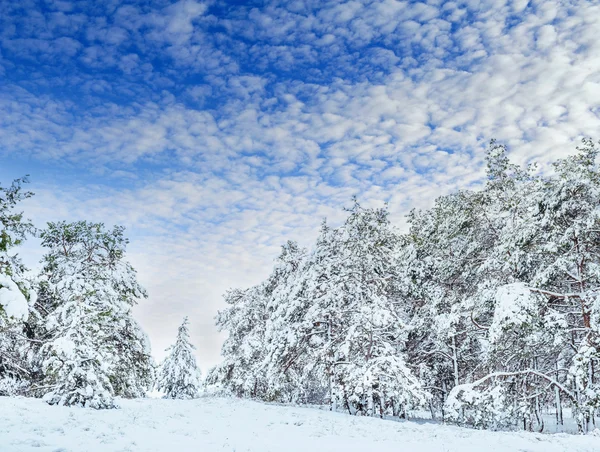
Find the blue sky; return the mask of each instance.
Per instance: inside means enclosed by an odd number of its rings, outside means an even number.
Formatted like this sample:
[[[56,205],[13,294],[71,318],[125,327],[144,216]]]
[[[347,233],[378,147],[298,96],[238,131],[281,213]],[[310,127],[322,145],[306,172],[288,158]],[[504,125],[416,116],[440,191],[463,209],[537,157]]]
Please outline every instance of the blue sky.
[[[514,161],[546,163],[572,152],[582,135],[597,138],[600,124],[600,9],[597,2],[565,1],[311,1],[103,1],[0,1],[0,183],[29,172],[35,197],[28,201],[27,212],[40,227],[45,221],[86,219],[126,225],[131,241],[130,256],[151,296],[135,310],[160,358],[183,316],[189,314],[200,360],[205,368],[217,361],[221,338],[212,324],[226,287],[251,285],[267,275],[280,244],[290,237],[309,245],[323,216],[338,222],[354,193],[366,204],[388,203],[399,228],[409,208],[429,207],[437,196],[461,188],[476,187],[481,181],[485,148],[492,137],[508,145]],[[33,264],[38,258],[33,243],[22,252]]]

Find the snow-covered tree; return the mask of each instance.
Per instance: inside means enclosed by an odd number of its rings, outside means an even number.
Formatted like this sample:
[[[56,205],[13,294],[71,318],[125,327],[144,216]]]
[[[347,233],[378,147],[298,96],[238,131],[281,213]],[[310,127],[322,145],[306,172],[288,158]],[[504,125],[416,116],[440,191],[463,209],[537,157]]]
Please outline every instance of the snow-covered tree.
[[[431,209],[410,212],[408,233],[399,235],[390,226],[385,209],[362,209],[356,202],[344,224],[334,229],[324,223],[314,246],[305,254],[286,248],[269,279],[249,289],[230,291],[226,298],[230,307],[219,314],[217,324],[230,334],[223,348],[224,362],[211,373],[208,379],[223,382],[238,395],[272,400],[322,403],[357,414],[401,414],[409,407],[427,402],[434,417],[481,428],[544,429],[543,409],[554,408],[557,424],[563,421],[563,405],[571,408],[581,432],[591,429],[600,409],[600,167],[598,146],[586,139],[578,152],[555,163],[553,174],[538,174],[534,167],[520,168],[510,162],[506,148],[492,141],[487,157],[487,178],[480,190],[466,190],[439,197]]]
[[[526,350],[530,352],[529,362],[522,362],[520,368],[526,367],[543,372],[547,376],[539,381],[542,386],[552,376],[550,387],[545,393],[545,398],[550,401],[556,396],[557,410],[560,410],[559,396],[567,397],[575,410],[580,429],[587,430],[600,406],[600,325],[597,313],[600,290],[600,216],[597,206],[600,201],[600,164],[598,160],[599,148],[587,138],[576,154],[554,163],[556,175],[538,181],[528,195],[521,197],[521,207],[511,224],[504,231],[504,245],[511,252],[508,262],[514,267],[528,270],[526,275],[519,275],[528,285],[536,304],[518,310],[523,315],[532,317],[518,334],[527,338]]]
[[[8,187],[0,187],[0,394],[13,394],[20,391],[26,387],[30,379],[30,373],[24,355],[28,344],[25,340],[23,321],[27,319],[29,312],[29,303],[35,303],[36,294],[31,285],[23,276],[25,268],[18,256],[14,251],[34,230],[33,225],[23,217],[23,213],[16,211],[17,206],[26,199],[32,196],[31,192],[23,191],[22,185],[27,182],[26,178],[16,180]]]
[[[190,343],[188,324],[188,319],[186,316],[179,328],[175,344],[167,349],[169,353],[160,366],[157,382],[157,389],[165,394],[164,398],[177,399],[189,399],[198,398],[201,386],[201,374],[196,362],[194,354],[195,347]]]
[[[155,378],[155,363],[151,353],[151,348],[149,338],[138,323],[131,315],[122,317],[118,328],[114,329],[108,340],[118,359],[112,360],[109,378],[115,395],[126,398],[138,398],[145,397],[148,390],[154,386]]]
[[[365,209],[355,202],[344,225],[340,228],[339,263],[340,270],[332,278],[332,296],[339,300],[345,318],[340,330],[335,332],[341,340],[334,352],[335,365],[332,371],[340,387],[336,393],[347,393],[351,410],[370,415],[375,415],[376,406],[382,416],[388,409],[391,415],[397,406],[404,411],[424,404],[427,397],[420,383],[406,363],[405,342],[407,333],[405,305],[399,297],[396,286],[397,276],[398,236],[390,226],[387,209]]]
[[[527,279],[531,273],[530,267],[513,265],[508,262],[516,251],[505,246],[504,233],[518,214],[521,199],[531,196],[537,182],[529,170],[523,170],[511,164],[506,156],[506,148],[492,142],[488,155],[488,181],[481,191],[463,191],[438,198],[433,208],[422,212],[412,212],[409,218],[410,232],[404,239],[400,269],[400,284],[404,296],[410,300],[413,306],[410,325],[409,352],[412,362],[421,363],[423,381],[435,394],[432,410],[443,411],[443,405],[451,389],[485,375],[487,371],[502,370],[502,360],[494,354],[494,348],[490,347],[489,326],[493,319],[496,305],[496,292],[506,284]]]
[[[32,196],[31,192],[23,191],[22,184],[29,181],[25,178],[15,180],[9,187],[0,187],[0,329],[11,320],[25,320],[28,314],[28,294],[22,276],[25,269],[17,254],[12,254],[12,249],[20,245],[33,230],[31,222],[23,218],[23,213],[15,211],[16,206],[24,200]]]
[[[47,229],[42,232],[42,245],[49,250],[43,259],[44,266],[39,290],[45,305],[42,332],[45,336],[35,356],[36,365],[43,376],[39,389],[49,404],[88,406],[94,408],[109,408],[115,406],[113,395],[138,396],[151,386],[148,376],[152,373],[152,362],[147,338],[132,317],[131,308],[146,292],[137,282],[135,269],[124,259],[127,241],[120,226],[107,231],[102,224],[82,221],[74,223],[49,223]]]
[[[227,298],[232,307],[219,314],[218,324],[230,332],[223,348],[224,362],[210,373],[209,381],[222,379],[239,395],[248,395],[270,400],[328,402],[334,410],[338,405],[356,414],[379,415],[404,411],[425,401],[426,396],[418,380],[404,360],[403,343],[406,334],[402,310],[394,287],[397,244],[397,237],[389,223],[387,209],[363,209],[356,201],[343,226],[333,229],[324,224],[313,251],[307,255],[290,242],[284,248],[273,273],[266,282],[245,291],[231,291]]]
[[[584,144],[575,155],[555,163],[555,175],[547,177],[526,177],[506,162],[506,156],[499,152],[493,155],[495,164],[489,182],[482,194],[494,202],[480,208],[487,217],[493,219],[494,241],[477,265],[480,278],[475,290],[461,306],[471,311],[471,319],[481,332],[481,339],[485,352],[478,356],[477,367],[472,367],[472,382],[455,388],[449,399],[448,411],[458,413],[454,408],[461,399],[470,407],[461,413],[483,411],[476,416],[497,425],[500,420],[530,429],[543,429],[542,407],[555,405],[557,422],[561,422],[563,402],[572,407],[581,431],[589,428],[599,407],[598,376],[598,335],[592,314],[597,299],[599,278],[598,267],[598,225],[597,205],[600,200],[597,148],[590,140],[584,140]],[[496,402],[504,399],[505,409],[490,410],[491,402],[486,398],[494,395]]]
[[[217,327],[221,330],[229,333],[222,347],[223,361],[209,372],[206,381],[207,385],[218,385],[238,396],[243,396],[267,400],[290,401],[306,400],[307,392],[312,392],[309,383],[298,374],[300,362],[293,361],[283,365],[287,371],[282,373],[275,357],[286,345],[285,331],[288,331],[282,323],[289,289],[294,276],[300,270],[305,253],[295,242],[288,241],[282,248],[282,252],[276,260],[273,272],[265,282],[244,290],[235,289],[227,292],[224,299],[228,306],[217,315]]]
[[[209,371],[206,380],[207,385],[219,386],[228,391],[240,397],[262,397],[266,390],[264,376],[260,367],[264,353],[263,341],[264,337],[266,301],[264,295],[264,287],[260,285],[243,290],[236,289],[228,291],[224,297],[228,307],[217,314],[217,329],[230,332],[222,347],[222,353],[224,358],[221,363]]]
[[[104,342],[107,326],[103,312],[100,307],[86,301],[86,292],[79,295],[60,305],[49,320],[49,325],[58,330],[51,341],[43,345],[40,351],[42,370],[45,376],[44,381],[48,388],[43,398],[48,404],[67,405],[78,405],[97,409],[116,407],[113,398],[114,391],[109,379],[109,352]]]

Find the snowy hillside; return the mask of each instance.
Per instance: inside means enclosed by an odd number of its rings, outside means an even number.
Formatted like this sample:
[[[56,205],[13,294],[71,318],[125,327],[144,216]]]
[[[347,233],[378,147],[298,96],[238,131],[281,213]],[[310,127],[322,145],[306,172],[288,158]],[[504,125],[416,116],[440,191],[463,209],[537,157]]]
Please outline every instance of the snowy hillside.
[[[0,397],[0,451],[5,452],[51,451],[169,451],[173,452],[196,451],[345,451],[448,451],[529,451],[552,452],[600,450],[600,438],[593,435],[582,436],[562,434],[550,435],[489,432],[440,425],[387,421],[307,408],[270,405],[245,400],[218,398],[203,398],[192,400],[139,399],[122,401],[120,410],[96,410],[50,406],[37,399],[12,398]]]

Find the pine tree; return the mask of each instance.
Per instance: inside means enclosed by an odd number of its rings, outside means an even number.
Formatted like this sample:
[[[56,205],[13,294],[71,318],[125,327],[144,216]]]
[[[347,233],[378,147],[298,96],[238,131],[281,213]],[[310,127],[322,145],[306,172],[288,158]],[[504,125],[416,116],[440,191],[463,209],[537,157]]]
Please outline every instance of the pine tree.
[[[334,410],[338,404],[354,413],[371,415],[398,412],[423,403],[426,397],[418,381],[404,361],[402,346],[404,337],[402,316],[395,299],[394,272],[397,237],[390,227],[386,209],[363,209],[356,201],[344,226],[332,230],[324,222],[314,250],[307,255],[291,244],[285,246],[273,273],[265,283],[248,290],[231,292],[240,296],[230,297],[233,307],[219,314],[219,323],[231,333],[223,348],[224,364],[217,368],[229,387],[239,387],[238,395],[246,395],[249,381],[260,390],[249,393],[267,400],[328,402]]]
[[[0,187],[0,329],[12,320],[25,320],[28,314],[28,293],[25,282],[22,277],[25,268],[17,255],[10,252],[13,248],[19,246],[34,229],[30,221],[24,219],[22,212],[14,212],[17,204],[32,196],[34,193],[22,191],[22,184],[28,182],[27,178],[14,180],[10,187]]]
[[[217,386],[238,396],[266,398],[266,383],[261,365],[264,358],[264,338],[266,315],[266,301],[264,283],[244,290],[235,289],[227,292],[224,297],[228,307],[217,314],[217,328],[221,331],[227,330],[229,334],[222,347],[223,361],[208,372],[206,380],[207,385]]]
[[[305,269],[307,250],[298,246],[295,241],[289,241],[282,246],[281,253],[275,261],[275,266],[266,283],[265,295],[267,299],[265,313],[265,327],[262,356],[263,360],[260,364],[261,373],[265,375],[268,399],[296,403],[320,402],[323,398],[323,382],[312,363],[302,351],[302,347],[297,344],[297,324],[292,319],[297,307],[296,302],[303,303],[296,291],[295,279],[301,275]]]
[[[528,366],[552,376],[552,389],[572,402],[580,430],[588,430],[600,405],[600,330],[598,296],[600,289],[600,269],[598,259],[600,252],[600,214],[596,206],[600,201],[600,163],[598,157],[600,150],[591,140],[585,139],[575,155],[558,161],[554,164],[556,176],[537,182],[535,194],[522,198],[523,207],[512,228],[506,228],[506,241],[513,250],[513,266],[532,268],[527,282],[535,302],[534,321],[529,321],[529,337],[536,337],[536,341],[528,340],[528,346],[536,351]],[[554,375],[557,368],[568,368],[568,374]],[[554,395],[551,391],[545,391],[545,399],[551,401]],[[546,378],[540,381],[539,385],[548,384]]]
[[[407,331],[403,306],[396,294],[398,237],[391,227],[387,209],[364,209],[355,201],[347,219],[339,231],[338,269],[331,277],[332,292],[342,313],[342,322],[332,333],[339,342],[333,352],[334,360],[333,372],[337,400],[359,413],[369,415],[397,414],[424,404],[427,396],[420,383],[406,363],[404,343]]]
[[[157,389],[165,393],[165,398],[176,399],[191,399],[199,397],[201,372],[197,366],[193,350],[196,348],[190,343],[188,325],[188,319],[186,316],[178,330],[177,338],[175,344],[167,349],[168,355],[160,366],[157,384]]]
[[[155,377],[155,362],[150,353],[151,349],[149,338],[138,323],[131,315],[123,316],[119,327],[114,329],[108,340],[112,345],[114,352],[118,359],[111,361],[109,378],[115,395],[125,398],[143,398],[154,385]]]
[[[600,359],[597,321],[594,317],[600,280],[598,238],[599,218],[596,206],[600,199],[600,178],[597,160],[598,150],[590,140],[584,140],[584,144],[574,156],[558,161],[555,165],[556,174],[548,177],[532,177],[514,168],[500,152],[491,155],[490,182],[481,195],[491,201],[481,210],[489,218],[493,218],[494,241],[476,265],[480,279],[473,293],[463,304],[464,308],[472,310],[472,320],[481,332],[481,341],[487,351],[478,356],[478,368],[471,366],[474,383],[458,385],[451,393],[446,407],[451,419],[486,427],[519,426],[528,429],[544,429],[542,406],[555,406],[557,423],[562,422],[562,407],[564,403],[571,405],[581,432],[587,430],[594,421],[594,415],[600,405],[598,367]]]
[[[301,269],[305,251],[294,242],[288,241],[282,248],[281,254],[276,260],[274,270],[266,281],[256,286],[243,290],[235,289],[227,292],[225,298],[228,308],[218,313],[216,326],[222,331],[228,331],[229,334],[222,347],[223,361],[218,365],[209,371],[206,381],[208,385],[218,386],[237,395],[272,401],[281,401],[292,402],[305,401],[310,390],[305,379],[300,375],[303,362],[290,362],[285,372],[281,372],[275,357],[285,353],[287,331],[284,318],[287,307],[286,302],[293,278]]]
[[[408,234],[398,235],[390,226],[385,209],[363,209],[356,202],[343,226],[331,228],[324,223],[314,247],[307,254],[288,244],[268,280],[249,289],[230,291],[226,297],[229,308],[219,313],[217,325],[230,334],[223,347],[224,362],[211,372],[209,380],[220,382],[237,394],[269,400],[329,403],[332,409],[344,408],[354,414],[402,414],[410,407],[428,402],[433,416],[461,424],[493,429],[516,428],[543,430],[543,409],[555,408],[557,423],[563,423],[563,406],[570,407],[581,432],[594,426],[600,405],[600,167],[598,147],[586,139],[576,154],[556,162],[553,175],[536,174],[533,167],[521,168],[511,163],[505,147],[492,142],[487,154],[487,181],[479,191],[462,191],[438,198],[432,209],[410,212]]]
[[[42,346],[39,354],[43,356],[42,369],[46,377],[44,381],[52,388],[42,398],[51,405],[77,405],[96,409],[116,407],[113,397],[114,391],[110,382],[108,365],[109,355],[104,342],[107,326],[103,311],[97,306],[85,301],[86,294],[82,294],[72,302],[68,301],[60,306],[53,314],[50,320],[59,330],[52,340]]]
[[[29,305],[35,303],[36,295],[30,284],[23,276],[26,270],[19,257],[14,251],[29,235],[34,233],[34,228],[30,221],[23,218],[23,213],[15,211],[18,204],[34,194],[23,190],[22,185],[28,182],[27,178],[16,179],[9,187],[0,187],[0,395],[12,395],[21,391],[27,386],[31,378],[30,372],[25,359],[25,355],[28,344],[26,340],[23,321],[27,319],[29,312]]]
[[[141,396],[150,385],[147,377],[152,371],[152,360],[147,339],[131,315],[131,307],[146,293],[137,281],[134,269],[124,258],[127,241],[120,226],[106,232],[104,225],[82,221],[74,223],[49,223],[47,229],[42,232],[42,245],[49,250],[43,259],[44,266],[39,290],[45,305],[40,323],[44,326],[38,330],[44,336],[35,355],[35,364],[42,376],[40,387],[45,400],[51,404],[88,406],[94,408],[110,408],[115,406],[113,395]]]

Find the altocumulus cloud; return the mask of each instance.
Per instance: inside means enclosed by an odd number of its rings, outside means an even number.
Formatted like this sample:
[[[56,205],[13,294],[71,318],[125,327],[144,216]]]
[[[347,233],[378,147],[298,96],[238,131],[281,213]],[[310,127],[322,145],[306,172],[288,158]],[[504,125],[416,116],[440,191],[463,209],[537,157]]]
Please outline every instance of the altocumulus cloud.
[[[436,196],[460,188],[474,187],[482,181],[484,152],[489,139],[496,138],[509,145],[513,159],[522,164],[537,160],[543,171],[547,162],[570,153],[580,138],[600,131],[600,8],[595,2],[499,0],[479,1],[252,1],[243,3],[222,1],[25,1],[0,3],[0,181],[31,172],[35,196],[26,207],[36,222],[83,218],[127,225],[132,242],[130,256],[151,296],[135,312],[150,335],[159,359],[184,313],[193,318],[193,334],[204,368],[217,362],[221,339],[212,324],[225,288],[251,284],[266,276],[280,244],[289,238],[309,245],[323,216],[337,222],[353,194],[368,204],[388,203],[399,226],[409,208],[430,206]],[[40,257],[25,248],[31,262]]]

